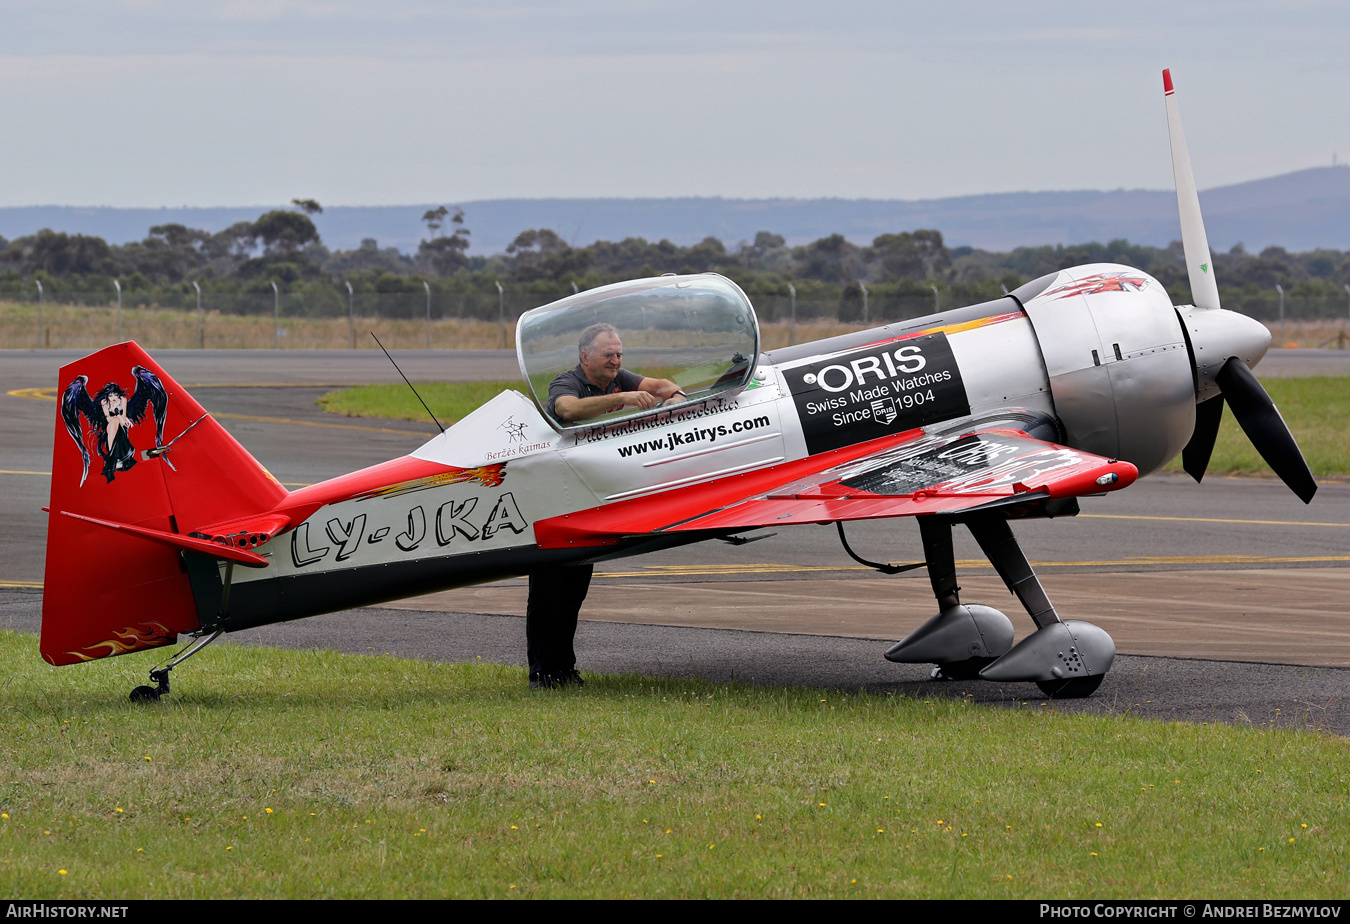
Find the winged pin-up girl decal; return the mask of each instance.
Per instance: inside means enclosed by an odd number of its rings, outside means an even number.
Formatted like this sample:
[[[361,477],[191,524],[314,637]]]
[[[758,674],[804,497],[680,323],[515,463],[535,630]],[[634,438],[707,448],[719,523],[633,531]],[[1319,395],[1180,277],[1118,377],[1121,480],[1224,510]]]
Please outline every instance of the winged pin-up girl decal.
[[[89,446],[91,441],[103,462],[102,474],[110,484],[117,472],[128,470],[137,463],[136,452],[129,435],[129,430],[144,420],[148,409],[152,409],[156,426],[155,448],[162,449],[168,396],[159,378],[147,368],[137,365],[132,368],[135,383],[129,395],[118,383],[109,382],[91,396],[87,389],[88,375],[78,375],[67,387],[61,400],[61,413],[67,429],[83,459],[82,487],[88,475],[90,464]],[[81,427],[80,417],[84,418],[87,429]]]

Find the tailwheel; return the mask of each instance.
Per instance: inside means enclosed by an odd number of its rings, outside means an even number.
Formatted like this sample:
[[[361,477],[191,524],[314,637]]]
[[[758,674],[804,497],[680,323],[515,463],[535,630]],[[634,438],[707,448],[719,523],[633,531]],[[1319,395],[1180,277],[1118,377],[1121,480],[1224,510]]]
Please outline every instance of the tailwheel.
[[[217,628],[207,634],[200,635],[184,650],[167,663],[164,667],[154,669],[149,672],[149,678],[156,686],[141,685],[134,688],[129,696],[132,703],[153,703],[170,694],[170,673],[172,669],[219,637],[224,630]]]
[[[155,687],[145,685],[141,685],[133,689],[129,696],[130,701],[137,704],[158,702],[161,694]]]
[[[1058,699],[1067,699],[1084,698],[1092,695],[1099,688],[1104,678],[1103,674],[1061,680],[1043,681],[1037,681],[1036,685],[1046,697]]]

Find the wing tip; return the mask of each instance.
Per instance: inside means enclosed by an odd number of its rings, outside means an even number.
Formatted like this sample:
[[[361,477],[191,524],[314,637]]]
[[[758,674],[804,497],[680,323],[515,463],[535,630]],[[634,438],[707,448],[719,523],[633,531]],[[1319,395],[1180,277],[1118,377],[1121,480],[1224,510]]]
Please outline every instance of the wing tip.
[[[1171,95],[1175,92],[1171,74],[1170,72],[1170,68],[1165,68],[1163,71],[1163,80],[1165,95]]]

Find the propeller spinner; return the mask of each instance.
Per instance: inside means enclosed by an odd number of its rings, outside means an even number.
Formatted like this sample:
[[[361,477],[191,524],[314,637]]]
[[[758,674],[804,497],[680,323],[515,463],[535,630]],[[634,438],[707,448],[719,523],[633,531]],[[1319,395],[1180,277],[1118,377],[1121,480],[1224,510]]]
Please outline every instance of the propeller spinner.
[[[1261,323],[1220,307],[1217,285],[1186,145],[1170,70],[1162,72],[1185,259],[1195,305],[1176,308],[1186,331],[1195,371],[1197,400],[1195,429],[1182,454],[1184,470],[1199,482],[1205,473],[1217,436],[1225,401],[1230,405],[1241,428],[1266,463],[1305,504],[1310,502],[1318,487],[1296,442],[1273,402],[1250,369],[1264,356],[1272,337]]]

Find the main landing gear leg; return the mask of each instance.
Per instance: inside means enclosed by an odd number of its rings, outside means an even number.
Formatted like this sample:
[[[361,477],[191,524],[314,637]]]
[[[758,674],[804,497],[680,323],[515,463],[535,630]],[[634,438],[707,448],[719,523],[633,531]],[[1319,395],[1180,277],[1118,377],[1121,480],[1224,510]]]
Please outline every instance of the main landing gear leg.
[[[960,604],[950,521],[930,516],[918,517],[930,581],[940,612],[885,653],[888,660],[905,663],[936,663],[932,679],[975,679],[981,670],[1011,650],[1014,632],[1011,622],[1002,612],[987,606]]]
[[[912,663],[935,662],[934,679],[974,679],[1035,682],[1045,695],[1066,698],[1088,696],[1097,689],[1114,658],[1115,644],[1103,630],[1086,622],[1061,620],[1003,517],[994,514],[967,520],[968,528],[1010,591],[1018,597],[1038,629],[1014,647],[1013,626],[1005,614],[990,607],[960,604],[951,535],[951,521],[934,516],[918,517],[932,587],[941,611],[885,654],[890,661]]]
[[[1038,629],[980,673],[984,679],[999,681],[1033,681],[1046,696],[1064,698],[1088,697],[1098,688],[1114,660],[1115,646],[1109,635],[1097,626],[1078,620],[1061,620],[1038,578],[1015,539],[1007,520],[996,514],[969,519],[967,525],[982,550],[1006,585],[1018,598]]]

